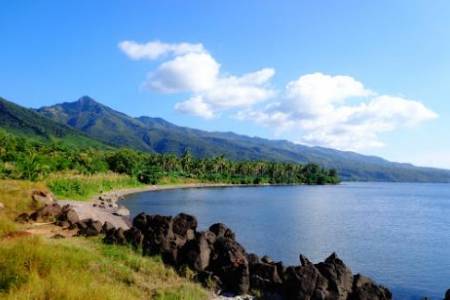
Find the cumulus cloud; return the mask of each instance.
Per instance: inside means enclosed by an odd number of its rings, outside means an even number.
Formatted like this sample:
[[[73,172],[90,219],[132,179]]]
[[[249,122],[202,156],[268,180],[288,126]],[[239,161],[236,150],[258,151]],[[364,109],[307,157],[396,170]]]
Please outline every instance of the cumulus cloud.
[[[265,108],[249,110],[238,113],[237,117],[242,120],[249,120],[275,129],[279,132],[287,132],[292,131],[300,133],[296,139],[300,143],[324,146],[348,150],[358,150],[383,146],[380,136],[381,133],[391,131],[403,127],[411,127],[432,119],[436,118],[437,114],[427,108],[420,102],[390,95],[378,95],[374,92],[365,88],[362,83],[349,76],[332,76],[319,73],[315,73],[302,76],[296,80],[289,82],[286,87],[283,100],[273,105],[266,106]],[[349,102],[353,98],[356,103]]]
[[[144,85],[147,89],[163,93],[176,93],[189,94],[188,98],[176,103],[174,109],[181,113],[189,114],[206,119],[212,119],[225,112],[240,120],[250,121],[270,128],[278,135],[285,135],[300,143],[324,146],[347,150],[358,150],[384,146],[380,134],[404,127],[412,127],[435,118],[437,114],[418,101],[391,95],[380,95],[365,87],[363,83],[350,76],[315,73],[303,75],[287,84],[282,92],[278,93],[271,87],[271,80],[275,74],[275,69],[266,68],[240,75],[227,74],[221,70],[221,66],[202,44],[182,43],[169,44],[158,41],[139,43],[132,41],[122,41],[118,47],[129,57],[134,60],[160,60],[154,70],[149,73]]]
[[[275,71],[269,67],[257,71],[244,74],[240,76],[225,74],[220,70],[221,66],[206,50],[202,44],[192,44],[188,43],[170,44],[155,41],[142,44],[132,41],[119,42],[119,48],[129,57],[136,60],[142,59],[153,60],[161,58],[165,59],[155,70],[149,73],[147,79],[144,83],[144,87],[154,91],[165,93],[192,93],[191,97],[176,104],[175,109],[180,112],[190,114],[208,119],[212,118],[222,111],[232,110],[240,108],[247,108],[257,103],[267,100],[276,93],[269,86],[269,81],[274,75]]]

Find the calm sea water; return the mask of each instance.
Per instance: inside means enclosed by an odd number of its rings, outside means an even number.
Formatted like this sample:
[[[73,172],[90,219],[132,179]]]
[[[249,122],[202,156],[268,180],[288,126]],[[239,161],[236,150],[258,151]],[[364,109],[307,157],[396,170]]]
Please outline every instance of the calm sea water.
[[[442,299],[445,292],[450,286],[450,184],[367,183],[344,183],[337,186],[303,186],[247,187],[186,189],[142,193],[131,195],[123,202],[134,215],[142,211],[152,214],[174,215],[182,211],[197,216],[200,228],[204,229],[216,222],[225,223],[236,232],[238,241],[249,251],[261,255],[266,254],[287,264],[299,264],[299,252],[316,262],[321,261],[334,250],[355,273],[359,272],[373,278],[393,291],[395,299],[419,299],[425,295],[434,299]]]

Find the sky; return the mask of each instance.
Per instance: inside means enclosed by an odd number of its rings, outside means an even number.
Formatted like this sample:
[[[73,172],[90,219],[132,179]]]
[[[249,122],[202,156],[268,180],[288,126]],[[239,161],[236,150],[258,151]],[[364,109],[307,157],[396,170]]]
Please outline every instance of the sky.
[[[214,131],[232,131],[237,133],[274,139],[286,139],[298,143],[354,151],[418,165],[450,168],[450,17],[450,1],[403,1],[399,0],[361,1],[169,1],[56,1],[23,0],[0,2],[0,96],[27,107],[37,107],[75,100],[86,94],[102,103],[132,116],[144,115],[162,118],[179,125]]]

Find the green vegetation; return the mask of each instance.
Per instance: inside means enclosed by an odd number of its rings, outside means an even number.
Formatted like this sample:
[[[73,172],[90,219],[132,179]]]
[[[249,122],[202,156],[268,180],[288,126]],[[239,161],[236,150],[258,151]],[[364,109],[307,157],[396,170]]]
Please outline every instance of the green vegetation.
[[[315,164],[302,164],[260,161],[232,161],[220,156],[202,159],[195,158],[190,152],[186,152],[180,158],[173,154],[156,154],[140,152],[127,149],[108,150],[68,146],[61,142],[44,143],[17,136],[0,131],[0,176],[4,178],[16,179],[37,180],[47,180],[51,189],[57,194],[68,196],[77,195],[83,198],[94,193],[118,187],[135,186],[139,182],[145,184],[156,184],[162,181],[177,181],[174,179],[198,180],[204,182],[212,182],[246,184],[317,184],[338,183],[339,179],[336,171],[324,169]],[[91,175],[108,172],[126,175],[131,178],[109,176],[106,180],[99,177],[62,179],[58,179],[63,172],[72,172],[76,174]]]
[[[55,240],[41,236],[33,236],[24,231],[24,225],[14,223],[14,219],[17,214],[28,211],[32,208],[31,193],[34,189],[47,190],[44,183],[19,180],[0,180],[0,201],[5,207],[0,210],[0,299],[91,299],[96,300],[109,299],[208,299],[208,291],[180,276],[172,269],[165,266],[161,261],[160,257],[143,257],[138,253],[127,247],[121,246],[114,246],[103,244],[99,238],[76,238]]]
[[[316,163],[327,169],[336,169],[343,180],[362,181],[450,182],[450,171],[437,169],[416,167],[409,164],[394,163],[378,157],[363,155],[357,153],[318,147],[311,147],[293,143],[283,140],[271,140],[235,134],[231,132],[209,132],[175,125],[160,118],[143,117],[133,118],[99,103],[86,96],[74,102],[57,104],[53,106],[40,108],[38,112],[44,116],[83,132],[90,137],[108,144],[120,147],[127,147],[140,151],[163,153],[171,153],[182,156],[188,148],[196,158],[202,158],[213,157],[223,155],[227,158],[235,161],[240,160],[253,161],[260,160],[302,163]]]
[[[134,177],[108,172],[109,173],[87,174],[54,174],[49,176],[46,180],[46,182],[51,191],[60,199],[86,200],[96,195],[116,189],[139,187],[143,185]]]

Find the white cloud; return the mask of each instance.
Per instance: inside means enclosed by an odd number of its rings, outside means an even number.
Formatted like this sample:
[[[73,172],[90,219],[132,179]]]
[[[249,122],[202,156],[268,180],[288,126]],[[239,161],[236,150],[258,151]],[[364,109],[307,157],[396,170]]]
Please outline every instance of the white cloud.
[[[192,98],[183,102],[180,102],[175,105],[175,109],[180,112],[189,114],[207,119],[212,119],[215,115],[211,108],[208,104],[204,102],[201,96],[196,96]]]
[[[286,135],[300,143],[324,146],[347,150],[358,150],[384,146],[380,135],[385,132],[392,131],[402,127],[412,127],[437,117],[435,113],[417,101],[389,95],[379,95],[367,88],[359,81],[349,76],[338,75],[334,76],[321,73],[306,74],[288,83],[283,92],[274,102],[273,98],[277,95],[270,82],[275,73],[275,69],[265,68],[238,76],[222,73],[220,64],[201,44],[181,43],[171,44],[154,41],[143,44],[132,41],[124,41],[119,44],[119,48],[132,59],[162,60],[156,68],[148,74],[144,86],[150,90],[166,93],[190,93],[189,99],[176,103],[175,108],[178,112],[189,114],[210,120],[227,111],[240,120],[248,120],[269,127],[278,135]]]
[[[436,118],[437,114],[427,108],[420,102],[399,97],[384,95],[377,95],[364,87],[362,83],[348,76],[331,76],[318,73],[302,76],[298,79],[287,84],[284,97],[282,101],[259,110],[255,108],[238,114],[238,118],[252,121],[266,126],[275,129],[277,133],[294,133],[297,142],[305,144],[324,146],[348,150],[358,150],[384,146],[380,138],[381,133],[391,131],[403,127],[411,127],[432,119]],[[350,98],[356,98],[357,103],[349,103]]]
[[[165,61],[160,64],[156,69],[148,74],[144,87],[154,91],[166,93],[174,93],[187,92],[192,94],[189,99],[174,105],[177,111],[209,119],[223,111],[249,107],[255,104],[267,100],[276,93],[269,86],[269,82],[276,72],[270,68],[266,68],[239,76],[222,74],[220,70],[221,66],[204,48],[201,44],[182,43],[178,44],[168,44],[157,41],[140,44],[133,41],[119,42],[119,48],[132,59],[144,59],[153,60],[159,58],[166,57]]]
[[[208,53],[189,53],[181,56],[178,56],[171,60],[163,63],[159,66],[155,72],[150,73],[145,86],[153,90],[167,93],[184,92],[199,92],[211,89],[216,83],[219,72],[220,66]]]
[[[205,50],[202,44],[198,44],[184,43],[173,44],[163,43],[159,41],[154,41],[143,44],[138,43],[134,41],[121,41],[118,46],[126,55],[135,60],[144,59],[154,60],[159,58],[167,54],[177,55],[181,55],[189,53],[204,53]]]

